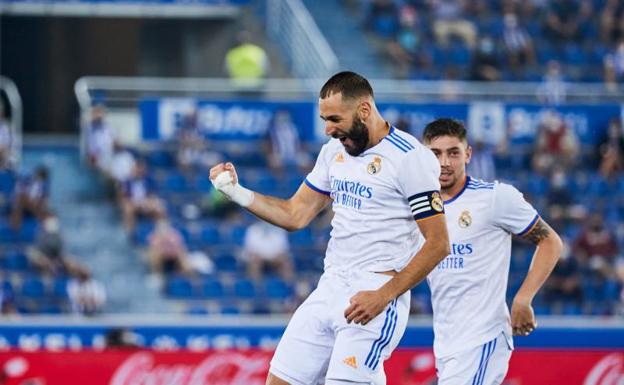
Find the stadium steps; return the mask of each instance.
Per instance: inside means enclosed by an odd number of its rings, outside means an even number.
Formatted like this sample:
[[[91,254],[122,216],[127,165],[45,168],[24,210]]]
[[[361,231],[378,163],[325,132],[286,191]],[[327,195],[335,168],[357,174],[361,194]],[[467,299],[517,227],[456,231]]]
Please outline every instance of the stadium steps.
[[[137,313],[154,312],[168,312],[170,307],[160,294],[157,287],[147,285],[145,266],[140,256],[130,243],[122,227],[120,215],[112,200],[107,195],[106,185],[101,178],[81,163],[76,138],[59,137],[57,138],[26,138],[21,170],[30,171],[39,164],[46,164],[51,171],[51,206],[60,219],[67,250],[91,269],[95,277],[105,285],[108,298],[106,312],[133,312]]]
[[[383,79],[392,78],[392,73],[367,39],[365,32],[361,26],[361,17],[356,17],[352,14],[341,4],[332,1],[302,0],[310,12],[320,29],[338,57],[341,70],[350,70],[355,71],[371,79]]]

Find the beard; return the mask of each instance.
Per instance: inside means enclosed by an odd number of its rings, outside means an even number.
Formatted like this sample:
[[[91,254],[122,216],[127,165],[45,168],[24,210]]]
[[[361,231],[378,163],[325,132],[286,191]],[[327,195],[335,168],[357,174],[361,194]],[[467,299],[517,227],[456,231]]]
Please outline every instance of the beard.
[[[369,140],[369,134],[368,127],[359,119],[355,118],[349,132],[342,143],[347,153],[352,156],[357,156],[366,150]]]

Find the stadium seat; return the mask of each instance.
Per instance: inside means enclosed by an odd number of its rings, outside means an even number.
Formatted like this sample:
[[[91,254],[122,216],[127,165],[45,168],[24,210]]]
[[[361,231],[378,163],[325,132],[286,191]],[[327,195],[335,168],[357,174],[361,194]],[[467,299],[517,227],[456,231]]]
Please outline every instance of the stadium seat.
[[[185,176],[177,172],[167,174],[165,178],[161,187],[161,191],[169,193],[182,193],[189,190],[189,186]]]
[[[193,297],[193,287],[191,283],[187,278],[176,276],[168,278],[166,285],[166,294],[172,297],[183,299],[188,299]]]
[[[292,290],[291,286],[279,278],[274,277],[272,278],[267,278],[265,281],[265,292],[266,296],[270,299],[279,300],[283,300],[287,298],[292,294]]]
[[[203,229],[201,230],[201,234],[200,238],[202,243],[206,245],[216,245],[220,243],[220,234],[218,228],[215,226],[208,225],[204,225]]]
[[[303,229],[295,232],[293,232],[288,234],[288,238],[291,246],[296,247],[311,247],[314,243],[314,239],[312,234],[312,230],[307,227]]]
[[[249,279],[246,278],[242,278],[235,281],[233,291],[234,296],[240,299],[253,299],[256,295],[256,288],[253,282]]]
[[[52,293],[55,297],[59,298],[64,299],[68,297],[67,284],[68,286],[68,279],[65,277],[59,277],[54,280],[52,287]]]
[[[218,279],[212,278],[207,278],[201,283],[200,292],[200,297],[207,299],[221,299],[224,295],[224,289],[222,283]]]
[[[3,262],[2,267],[8,270],[13,271],[25,271],[29,269],[29,264],[28,259],[24,252],[17,250],[10,250],[5,253]]]
[[[21,291],[21,295],[28,298],[35,299],[40,299],[44,297],[45,293],[45,284],[40,278],[36,277],[29,277],[24,280],[22,284]]]
[[[236,272],[238,269],[238,262],[236,257],[231,254],[227,253],[222,253],[224,254],[219,254],[214,256],[213,260],[215,264],[215,267],[218,272]]]
[[[145,158],[148,165],[152,167],[163,168],[172,168],[175,164],[173,154],[167,151],[163,150],[152,150],[146,154]]]

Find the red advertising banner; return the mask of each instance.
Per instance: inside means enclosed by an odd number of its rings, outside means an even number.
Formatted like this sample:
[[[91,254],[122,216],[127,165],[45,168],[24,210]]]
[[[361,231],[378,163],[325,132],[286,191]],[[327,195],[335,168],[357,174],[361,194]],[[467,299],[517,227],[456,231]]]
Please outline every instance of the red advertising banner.
[[[0,366],[3,370],[0,380],[1,385],[224,385],[264,385],[272,352],[258,349],[243,350],[212,350],[205,352],[176,351],[172,352],[158,352],[145,350],[111,351],[48,352],[44,351],[33,352],[13,351],[0,353]],[[505,385],[624,385],[624,351],[522,350],[514,352]],[[389,385],[435,385],[434,359],[431,352],[425,349],[402,349],[395,352],[385,366]]]

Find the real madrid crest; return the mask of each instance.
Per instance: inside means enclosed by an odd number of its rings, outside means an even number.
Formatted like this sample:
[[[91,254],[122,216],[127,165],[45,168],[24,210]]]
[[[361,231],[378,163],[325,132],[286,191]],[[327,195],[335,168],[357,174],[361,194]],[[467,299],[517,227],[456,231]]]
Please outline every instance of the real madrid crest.
[[[461,228],[465,228],[469,227],[472,223],[472,219],[469,211],[468,210],[464,210],[461,214],[458,221]]]
[[[431,205],[433,209],[439,212],[443,212],[443,201],[439,193],[438,192],[434,192],[431,196]]]
[[[373,161],[368,164],[367,168],[367,172],[372,175],[379,173],[381,170],[381,158],[379,157],[374,157]]]

